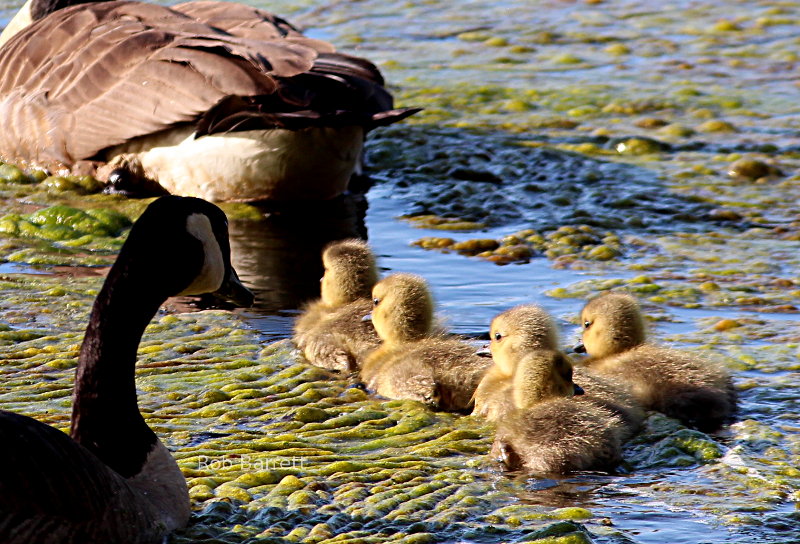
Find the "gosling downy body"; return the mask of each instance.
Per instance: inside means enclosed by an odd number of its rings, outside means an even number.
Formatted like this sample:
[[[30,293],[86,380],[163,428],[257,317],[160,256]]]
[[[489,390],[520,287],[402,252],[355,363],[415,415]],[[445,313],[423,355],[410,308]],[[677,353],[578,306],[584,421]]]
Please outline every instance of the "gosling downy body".
[[[294,328],[294,341],[309,362],[317,366],[339,371],[357,371],[366,354],[377,347],[380,341],[370,320],[364,318],[372,311],[371,291],[378,279],[377,267],[373,253],[364,241],[352,239],[331,243],[323,252],[324,275],[321,281],[321,298],[309,304],[298,318]]]
[[[491,362],[477,354],[473,346],[455,339],[449,339],[434,331],[434,304],[425,280],[412,274],[394,274],[378,282],[373,289],[373,308],[371,319],[383,344],[367,356],[361,370],[361,376],[368,388],[387,398],[417,400],[438,409],[459,411],[470,410],[475,390]]]
[[[621,445],[627,429],[622,419],[611,411],[585,398],[572,381],[572,365],[562,353],[556,351],[538,350],[523,355],[516,363],[512,397],[514,409],[499,419],[491,456],[511,470],[520,470],[536,474],[565,473],[589,470],[611,470],[621,461]]]
[[[221,210],[203,200],[166,196],[150,205],[133,227],[94,304],[80,351],[74,392],[70,435],[26,416],[0,411],[0,463],[9,468],[0,477],[0,539],[4,544],[46,542],[83,544],[117,542],[160,543],[166,534],[185,525],[191,512],[186,481],[171,455],[142,418],[138,408],[135,381],[136,350],[145,328],[162,303],[170,296],[218,291],[245,304],[252,304],[252,295],[240,284],[230,263],[226,218]]]
[[[635,297],[622,293],[606,293],[588,302],[581,312],[581,321],[583,325],[582,344],[577,351],[585,351],[591,356],[585,363],[591,373],[615,379],[628,385],[633,395],[645,408],[656,410],[680,420],[685,424],[703,431],[715,431],[731,418],[736,408],[736,396],[731,377],[721,365],[691,354],[646,343],[644,320]]]
[[[633,394],[630,387],[624,382],[609,376],[602,376],[594,373],[585,368],[578,366],[573,366],[573,381],[586,392],[581,401],[593,403],[611,412],[619,417],[624,424],[625,431],[622,435],[623,440],[627,440],[639,431],[644,420],[645,414],[643,407]]]
[[[5,161],[61,173],[92,174],[125,192],[158,191],[219,201],[330,199],[343,192],[360,165],[365,134],[374,127],[393,123],[419,110],[393,108],[393,100],[378,69],[367,60],[335,52],[333,45],[306,37],[282,18],[243,4],[215,1],[188,2],[171,7],[132,1],[74,3],[68,0],[29,0],[0,36],[0,109],[5,127],[0,133],[0,157]]]

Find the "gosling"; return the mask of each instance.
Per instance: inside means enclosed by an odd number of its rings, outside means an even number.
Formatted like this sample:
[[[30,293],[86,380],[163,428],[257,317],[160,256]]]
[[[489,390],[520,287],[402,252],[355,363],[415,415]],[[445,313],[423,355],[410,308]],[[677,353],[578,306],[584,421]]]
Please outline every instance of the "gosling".
[[[502,312],[493,319],[490,328],[490,350],[493,363],[489,368],[477,388],[474,397],[474,409],[472,414],[493,421],[510,410],[512,406],[511,397],[512,380],[515,368],[515,362],[524,354],[537,349],[557,350],[559,340],[556,326],[549,314],[540,307],[532,304],[519,306]]]
[[[373,289],[373,308],[371,319],[382,342],[380,347],[367,356],[361,370],[361,377],[368,388],[387,398],[417,400],[437,410],[466,411],[471,408],[473,395],[478,384],[491,363],[487,358],[477,355],[475,347],[455,339],[446,338],[438,331],[434,321],[434,302],[424,278],[411,274],[394,274],[378,282]]]
[[[626,432],[626,425],[620,417],[601,405],[586,400],[572,380],[572,365],[565,355],[557,351],[537,350],[523,355],[516,363],[512,395],[513,409],[500,418],[490,456],[510,470],[520,470],[536,474],[560,474],[589,470],[611,470],[621,462],[621,445]]]
[[[366,354],[376,348],[380,341],[371,322],[363,319],[372,311],[371,291],[378,278],[376,260],[369,246],[363,241],[356,239],[348,239],[329,244],[322,253],[324,273],[321,283],[321,298],[309,304],[295,322],[294,331],[294,342],[309,362],[319,367],[342,372],[356,372]]]
[[[707,432],[715,431],[731,418],[736,409],[736,396],[731,377],[721,365],[690,354],[646,343],[645,324],[636,298],[626,294],[610,292],[599,296],[589,301],[581,312],[582,344],[576,347],[576,351],[588,353],[590,357],[585,364],[592,373],[616,379],[629,385],[635,398],[647,409],[655,410],[678,419],[686,425]]]

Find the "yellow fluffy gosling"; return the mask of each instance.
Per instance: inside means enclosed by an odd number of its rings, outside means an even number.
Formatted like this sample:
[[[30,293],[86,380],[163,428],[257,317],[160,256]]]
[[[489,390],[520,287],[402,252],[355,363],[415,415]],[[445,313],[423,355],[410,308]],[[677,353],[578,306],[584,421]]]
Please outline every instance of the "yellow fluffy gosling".
[[[321,281],[321,298],[309,304],[302,315],[296,321],[294,329],[294,341],[309,362],[317,366],[338,371],[357,371],[365,355],[378,346],[380,341],[371,322],[363,319],[372,311],[371,291],[377,280],[378,275],[375,258],[367,243],[354,238],[329,244],[323,252],[324,275]]]
[[[621,381],[629,385],[635,398],[646,408],[656,410],[681,420],[685,424],[703,431],[714,431],[733,415],[736,407],[735,393],[730,375],[722,366],[695,355],[646,343],[645,324],[636,298],[622,293],[606,293],[588,302],[581,312],[582,336],[583,344],[577,348],[585,351],[591,356],[586,363],[591,372]]]
[[[611,469],[621,461],[621,444],[626,433],[626,426],[622,419],[610,410],[575,393],[579,392],[572,380],[572,365],[561,352],[537,349],[522,356],[516,363],[512,396],[513,410],[499,418],[491,455],[511,470],[522,470],[534,474],[563,473],[588,470],[606,470]]]
[[[382,280],[374,287],[372,321],[382,342],[379,348],[367,356],[360,373],[368,388],[387,398],[417,400],[436,408],[447,410],[466,410],[471,408],[474,391],[490,363],[489,359],[476,355],[475,348],[464,342],[446,338],[434,331],[434,305],[428,286],[423,278],[410,274],[394,274]]]

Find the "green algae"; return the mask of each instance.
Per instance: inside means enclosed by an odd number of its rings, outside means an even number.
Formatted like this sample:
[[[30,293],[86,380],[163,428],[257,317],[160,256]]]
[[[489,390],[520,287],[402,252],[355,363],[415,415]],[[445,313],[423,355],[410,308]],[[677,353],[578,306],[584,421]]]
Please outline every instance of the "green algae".
[[[19,168],[10,164],[2,163],[0,166],[0,183],[25,184],[31,183],[35,181],[31,176],[29,176]]]
[[[325,534],[356,539],[384,530],[398,533],[399,540],[439,539],[444,534],[484,534],[486,529],[472,521],[480,510],[504,503],[502,497],[484,497],[490,485],[477,474],[465,479],[463,455],[482,457],[488,450],[491,435],[470,423],[468,418],[429,412],[415,403],[377,401],[351,389],[345,380],[329,381],[327,373],[295,361],[286,344],[263,348],[255,334],[227,312],[208,311],[191,314],[158,316],[148,328],[141,346],[137,374],[141,411],[151,426],[165,439],[185,473],[198,512],[191,526],[175,542],[193,541],[204,534],[224,539],[227,531],[241,538],[271,530],[295,512],[307,517],[278,533],[288,539],[292,530],[322,538]],[[53,321],[49,337],[17,338],[13,344],[0,346],[5,386],[15,394],[0,394],[4,406],[63,427],[67,419],[72,377],[80,333],[75,319]],[[559,535],[572,539],[577,526],[541,533],[553,519],[584,519],[582,511],[564,511],[538,521],[504,529],[513,539]],[[82,287],[62,294],[79,302],[85,317],[98,278],[82,278]],[[38,305],[45,305],[54,280],[48,277],[21,282],[30,294],[43,293]],[[304,399],[291,419],[279,401],[281,396]],[[263,392],[249,410],[242,407],[249,401],[238,394],[250,390]],[[218,406],[223,410],[206,413],[185,407]],[[225,337],[221,350],[209,358],[209,349]],[[217,519],[222,503],[234,508]],[[58,360],[72,362],[64,366],[48,364]],[[176,349],[188,343],[200,349]],[[420,527],[409,530],[409,523],[422,523]],[[309,389],[320,393],[308,397]]]
[[[645,424],[647,430],[638,438],[634,438],[627,446],[626,455],[626,461],[640,468],[667,467],[672,467],[676,468],[690,466],[700,463],[711,463],[723,457],[723,447],[707,435],[698,431],[687,429],[661,415],[652,415]],[[646,442],[642,441],[642,437],[646,437]]]
[[[132,223],[128,216],[113,209],[105,208],[91,208],[84,210],[69,206],[59,204],[43,208],[29,214],[10,213],[0,217],[0,236],[7,237],[5,261],[23,263],[31,265],[72,265],[93,266],[110,264],[110,257],[120,248],[123,240],[122,236]]]
[[[404,218],[417,228],[422,228],[440,230],[450,230],[454,231],[465,230],[479,230],[486,227],[484,224],[475,222],[461,220],[456,218],[450,218],[440,217],[433,215],[424,215]]]
[[[0,232],[7,235],[35,238],[53,241],[75,240],[88,235],[104,237],[117,237],[123,230],[131,225],[131,221],[124,215],[109,209],[90,209],[86,211],[61,205],[57,205],[26,215],[19,215],[13,214],[0,217]]]

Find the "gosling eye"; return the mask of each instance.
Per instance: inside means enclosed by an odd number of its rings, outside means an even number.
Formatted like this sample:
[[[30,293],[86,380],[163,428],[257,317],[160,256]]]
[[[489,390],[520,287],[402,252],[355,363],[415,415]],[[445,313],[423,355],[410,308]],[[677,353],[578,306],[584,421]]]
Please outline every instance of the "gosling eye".
[[[584,328],[587,329],[591,326],[592,323],[589,321],[585,321],[583,324]]]
[[[494,340],[499,342],[500,341],[502,340],[503,336],[501,333],[497,332],[494,335]]]
[[[373,298],[373,305],[377,307],[380,302],[380,299],[378,298]]]

